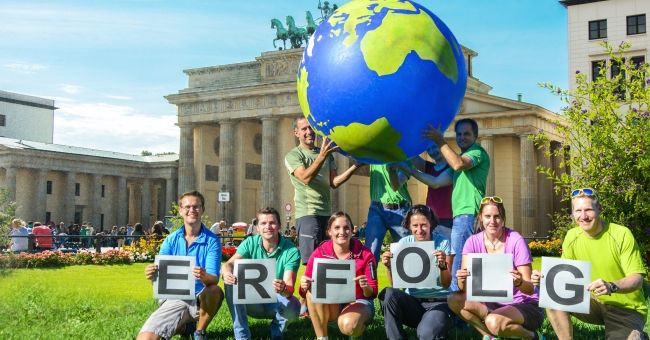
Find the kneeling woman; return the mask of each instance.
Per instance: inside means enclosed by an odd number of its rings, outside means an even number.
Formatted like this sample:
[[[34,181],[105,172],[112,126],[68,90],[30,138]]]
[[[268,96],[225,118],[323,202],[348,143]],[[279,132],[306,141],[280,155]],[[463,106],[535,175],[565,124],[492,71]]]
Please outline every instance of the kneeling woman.
[[[505,226],[505,209],[501,198],[495,196],[482,198],[476,222],[476,228],[479,232],[471,236],[466,242],[463,248],[461,269],[456,272],[460,291],[449,296],[449,307],[463,319],[470,323],[483,335],[483,339],[490,339],[494,336],[527,339],[536,339],[542,335],[535,331],[542,325],[544,315],[542,310],[538,306],[538,296],[531,281],[531,270],[532,256],[525,240],[519,233]],[[467,270],[469,262],[467,255],[472,253],[506,253],[513,254],[513,269],[511,273],[513,280],[514,289],[512,302],[504,303],[486,303],[471,301],[466,301],[465,286],[467,277],[472,274]]]
[[[434,254],[438,260],[434,263],[440,270],[439,280],[435,288],[409,288],[404,291],[394,288],[387,287],[379,294],[379,298],[384,316],[387,339],[406,339],[407,337],[403,329],[403,325],[417,328],[417,339],[445,339],[451,326],[451,312],[447,304],[448,290],[451,280],[451,269],[454,256],[451,252],[449,240],[435,230],[438,220],[434,213],[429,207],[422,205],[415,205],[407,212],[403,224],[404,228],[410,230],[411,235],[400,239],[399,243],[434,241]],[[390,270],[392,253],[388,251],[382,254],[382,263]],[[392,276],[389,277],[392,285]]]
[[[376,267],[375,260],[370,250],[362,245],[360,241],[352,238],[352,224],[350,216],[343,212],[337,212],[330,217],[326,231],[330,239],[324,242],[312,253],[301,281],[300,294],[306,298],[309,313],[317,339],[327,339],[327,326],[328,322],[337,320],[340,331],[346,335],[356,337],[363,335],[366,325],[374,318],[374,307],[373,300],[377,294],[377,282],[375,273]],[[355,260],[356,268],[356,301],[346,305],[332,304],[320,304],[312,302],[311,287],[313,263],[315,258],[336,259],[346,260],[351,259]]]

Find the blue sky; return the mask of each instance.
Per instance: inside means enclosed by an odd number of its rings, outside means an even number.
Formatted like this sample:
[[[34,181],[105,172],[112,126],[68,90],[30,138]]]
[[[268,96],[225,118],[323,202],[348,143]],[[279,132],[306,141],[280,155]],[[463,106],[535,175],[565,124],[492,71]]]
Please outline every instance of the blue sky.
[[[54,143],[138,154],[142,149],[157,152],[178,151],[179,130],[176,126],[176,109],[162,97],[187,87],[187,79],[182,70],[192,68],[251,61],[262,52],[273,50],[272,40],[276,34],[270,27],[270,19],[293,15],[299,26],[304,26],[306,9],[318,17],[317,0],[243,0],[106,0],[102,1],[72,0],[9,0],[0,5],[0,90],[40,96],[56,100]],[[555,0],[422,0],[418,1],[439,16],[450,28],[460,43],[480,53],[473,63],[474,76],[493,87],[491,94],[513,99],[521,92],[525,101],[556,111],[562,106],[559,99],[537,86],[540,81],[567,87],[567,55],[566,10]],[[348,2],[332,0],[339,5]]]

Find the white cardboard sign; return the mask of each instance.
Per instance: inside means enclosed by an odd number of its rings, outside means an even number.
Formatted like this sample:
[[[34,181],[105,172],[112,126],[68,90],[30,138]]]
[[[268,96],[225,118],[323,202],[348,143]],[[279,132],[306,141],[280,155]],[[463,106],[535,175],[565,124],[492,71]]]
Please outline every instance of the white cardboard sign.
[[[391,259],[391,273],[394,288],[430,288],[437,287],[436,283],[440,274],[437,264],[437,258],[433,253],[435,249],[433,241],[423,241],[425,242],[393,243],[390,246],[391,252],[393,256]]]
[[[467,279],[466,285],[467,297],[467,301],[494,302],[509,302],[513,300],[513,281],[511,273],[513,266],[513,259],[512,254],[475,254],[466,254],[468,262],[466,263],[467,269],[470,273]]]
[[[237,279],[233,287],[233,304],[260,304],[273,303],[277,302],[276,292],[273,287],[273,281],[276,277],[276,259],[239,259],[234,261],[234,274]]]
[[[318,258],[313,261],[312,281],[312,301],[315,303],[330,304],[351,302],[356,300],[355,281],[355,260],[339,260]]]
[[[189,256],[157,255],[154,262],[158,267],[158,271],[153,283],[153,293],[155,299],[164,299],[195,300],[195,279],[192,273],[192,269],[195,265],[195,257]]]
[[[576,313],[589,313],[590,305],[590,295],[586,288],[591,281],[591,262],[548,257],[542,257],[540,288],[539,305],[540,307]]]

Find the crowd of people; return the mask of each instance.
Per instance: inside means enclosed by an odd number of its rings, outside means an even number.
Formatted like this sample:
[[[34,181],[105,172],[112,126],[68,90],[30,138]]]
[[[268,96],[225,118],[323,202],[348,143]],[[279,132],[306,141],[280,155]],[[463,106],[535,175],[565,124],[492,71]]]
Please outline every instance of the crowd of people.
[[[11,224],[9,250],[16,253],[29,251],[60,250],[104,247],[117,248],[129,245],[143,237],[153,237],[162,238],[168,235],[169,231],[162,221],[157,221],[150,230],[144,227],[142,223],[129,224],[120,227],[114,226],[108,230],[97,230],[92,223],[86,222],[79,224],[73,223],[66,225],[63,221],[58,224],[50,221],[46,225],[39,222],[27,222],[17,218],[12,220]],[[29,246],[30,239],[33,239],[33,248]]]

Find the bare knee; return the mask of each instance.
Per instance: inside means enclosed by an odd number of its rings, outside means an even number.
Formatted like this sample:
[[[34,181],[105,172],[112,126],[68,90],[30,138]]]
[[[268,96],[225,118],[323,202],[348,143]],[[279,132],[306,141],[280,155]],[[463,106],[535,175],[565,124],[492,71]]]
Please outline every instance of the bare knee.
[[[224,298],[224,293],[220,287],[216,284],[212,284],[205,287],[203,292],[200,294],[199,298],[201,302],[201,309],[202,309],[211,314],[218,310]]]
[[[458,314],[460,310],[464,308],[464,306],[466,299],[465,293],[461,292],[457,292],[450,295],[449,295],[448,300],[448,304],[449,308],[455,313]]]
[[[359,319],[358,317],[354,317],[347,315],[343,315],[338,318],[338,326],[342,334],[349,336],[352,336],[355,332],[359,326]]]
[[[486,327],[490,332],[490,333],[494,335],[498,335],[506,328],[508,323],[508,319],[496,314],[488,314],[485,318],[484,322]]]

